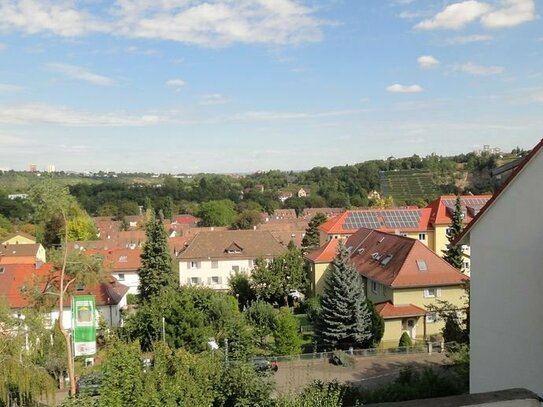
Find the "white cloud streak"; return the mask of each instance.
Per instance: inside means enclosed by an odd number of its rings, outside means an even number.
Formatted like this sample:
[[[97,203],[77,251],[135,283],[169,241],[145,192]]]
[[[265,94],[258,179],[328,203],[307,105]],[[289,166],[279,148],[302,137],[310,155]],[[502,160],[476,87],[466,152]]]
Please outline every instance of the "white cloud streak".
[[[214,93],[216,94],[211,94],[201,95],[199,98],[199,104],[202,105],[212,105],[223,104],[229,102],[229,99],[223,95],[218,93]]]
[[[16,92],[21,90],[22,88],[19,86],[8,84],[4,84],[0,83],[0,93]]]
[[[423,92],[423,88],[419,85],[416,84],[412,85],[408,85],[394,84],[389,86],[385,89],[389,92],[394,93],[419,93]]]
[[[490,35],[470,35],[466,36],[461,36],[450,38],[447,43],[454,45],[459,44],[463,44],[490,41],[494,38]]]
[[[187,83],[183,80],[179,79],[172,79],[167,81],[166,80],[166,85],[176,91],[180,91],[186,84]]]
[[[535,8],[535,0],[502,0],[501,3],[503,7],[482,17],[481,21],[483,25],[488,28],[502,28],[513,27],[536,19]]]
[[[212,2],[200,0],[159,1],[141,0],[117,0],[112,7],[105,8],[103,14],[99,17],[77,7],[72,0],[3,0],[0,5],[0,30],[9,31],[18,31],[30,34],[49,33],[65,37],[74,37],[96,32],[101,32],[133,38],[144,38],[168,40],[199,45],[207,47],[222,47],[237,43],[296,44],[320,41],[322,36],[321,27],[327,23],[314,17],[315,9],[303,5],[297,0],[246,0],[242,1],[216,0]]]
[[[69,78],[73,79],[80,80],[102,86],[106,86],[114,84],[114,80],[108,77],[94,73],[89,71],[84,68],[78,66],[60,63],[50,63],[45,65],[49,70],[54,72],[59,73]]]
[[[454,67],[455,70],[474,75],[483,76],[487,76],[501,74],[505,69],[501,66],[484,66],[471,63],[467,63],[460,65]]]
[[[425,69],[429,69],[439,65],[439,61],[434,57],[429,55],[423,55],[418,58],[417,61],[420,67]]]

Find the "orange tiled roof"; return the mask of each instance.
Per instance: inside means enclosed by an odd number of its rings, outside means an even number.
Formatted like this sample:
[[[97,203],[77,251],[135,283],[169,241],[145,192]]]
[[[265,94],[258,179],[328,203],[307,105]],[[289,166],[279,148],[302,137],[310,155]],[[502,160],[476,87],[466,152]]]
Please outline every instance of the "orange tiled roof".
[[[358,272],[367,278],[393,288],[420,287],[455,285],[460,285],[469,279],[418,240],[370,229],[363,228],[348,238],[344,245],[351,251],[350,259]]]
[[[391,302],[383,302],[385,303],[376,304],[375,308],[379,315],[385,319],[400,318],[414,316],[421,316],[426,314],[426,310],[412,304],[393,305]]]
[[[141,256],[142,250],[137,248],[136,249],[122,248],[113,248],[115,249],[103,250],[89,250],[87,253],[100,256],[104,259],[103,263],[105,271],[109,272],[124,271],[137,271],[141,265]]]
[[[452,214],[454,210],[456,199],[456,195],[450,195],[448,196],[441,196],[426,207],[431,209],[430,223],[437,225],[450,225],[452,222]],[[479,212],[482,208],[490,199],[492,195],[468,195],[464,196],[460,196],[461,206],[464,213],[463,223],[468,224]]]
[[[361,227],[372,228],[388,232],[393,232],[397,230],[408,232],[425,231],[429,230],[429,223],[431,212],[431,208],[406,207],[408,208],[378,209],[350,210],[328,220],[319,227],[320,230],[328,234],[351,234],[357,231]]]
[[[336,256],[339,243],[339,239],[332,239],[327,242],[319,248],[305,255],[305,258],[309,260],[314,263],[331,263]]]

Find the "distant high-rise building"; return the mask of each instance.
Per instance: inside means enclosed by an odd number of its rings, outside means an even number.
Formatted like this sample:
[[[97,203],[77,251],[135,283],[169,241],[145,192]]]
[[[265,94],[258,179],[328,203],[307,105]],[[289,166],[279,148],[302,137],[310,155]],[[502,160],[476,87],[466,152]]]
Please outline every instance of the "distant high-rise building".
[[[29,167],[29,171],[32,172],[37,172],[37,165],[35,164],[30,164]]]
[[[56,172],[55,171],[55,165],[53,164],[49,164],[47,167],[47,172],[50,173]]]

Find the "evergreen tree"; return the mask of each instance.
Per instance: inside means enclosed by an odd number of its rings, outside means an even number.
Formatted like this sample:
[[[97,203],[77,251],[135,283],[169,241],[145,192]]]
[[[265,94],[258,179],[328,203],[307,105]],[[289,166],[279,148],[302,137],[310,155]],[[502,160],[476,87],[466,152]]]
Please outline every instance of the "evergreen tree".
[[[321,309],[316,322],[316,333],[318,346],[327,349],[355,347],[361,347],[368,343],[372,336],[372,329],[371,314],[366,300],[362,278],[349,261],[349,255],[344,245],[340,244],[337,255],[332,264],[333,266],[326,278],[325,288],[321,299]]]
[[[142,301],[147,301],[152,297],[160,293],[164,288],[174,285],[175,281],[174,275],[172,269],[172,261],[167,244],[167,235],[161,219],[153,215],[146,226],[146,239],[141,257],[141,266],[138,272],[140,280],[139,290]]]
[[[320,240],[318,227],[324,223],[327,219],[325,214],[321,213],[317,213],[311,220],[309,223],[302,241],[302,251],[305,252],[312,249],[316,248],[320,246]]]
[[[301,353],[301,348],[302,340],[299,333],[299,329],[300,329],[298,321],[291,311],[288,307],[282,307],[277,315],[276,322],[276,328],[273,333],[275,353],[279,355],[293,355]]]
[[[463,267],[463,253],[460,245],[453,245],[453,242],[461,232],[463,228],[463,222],[462,224],[463,216],[460,198],[458,195],[455,204],[455,210],[454,212],[451,226],[447,229],[447,237],[449,242],[447,245],[447,249],[443,251],[444,255],[443,258],[450,264],[454,267],[461,271]]]

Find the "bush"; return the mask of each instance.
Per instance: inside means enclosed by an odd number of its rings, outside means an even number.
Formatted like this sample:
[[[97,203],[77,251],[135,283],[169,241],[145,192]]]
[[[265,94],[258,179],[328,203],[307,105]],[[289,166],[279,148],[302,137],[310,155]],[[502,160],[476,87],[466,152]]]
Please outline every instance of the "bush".
[[[308,298],[302,303],[300,312],[306,314],[308,320],[312,322],[314,322],[320,311],[320,299],[317,297],[311,297],[309,298]]]
[[[347,367],[352,367],[354,364],[354,357],[351,355],[341,350],[337,350],[332,353],[331,359],[330,357],[330,362],[336,365]]]
[[[398,347],[411,347],[413,346],[411,338],[407,332],[404,332],[400,338]]]

